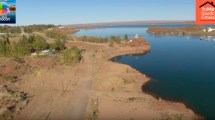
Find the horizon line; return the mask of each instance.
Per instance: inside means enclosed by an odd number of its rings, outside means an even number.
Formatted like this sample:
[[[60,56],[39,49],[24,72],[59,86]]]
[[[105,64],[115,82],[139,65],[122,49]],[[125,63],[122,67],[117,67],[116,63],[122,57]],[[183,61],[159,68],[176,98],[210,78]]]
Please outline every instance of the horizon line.
[[[82,23],[66,24],[51,24],[54,25],[58,26],[56,25],[69,26],[85,26],[83,25],[87,26],[86,25],[92,26],[92,25],[111,24],[124,24],[122,25],[128,24],[132,24],[133,22],[134,26],[136,23],[137,25],[141,24],[139,25],[144,24],[142,25],[147,24],[165,24],[172,23],[170,24],[179,23],[184,23],[188,22],[191,23],[195,23],[195,20],[142,20],[144,21],[138,20],[140,21],[118,21],[102,22],[98,22],[86,23]],[[23,25],[19,24],[21,25],[17,24],[0,24],[0,26],[22,26],[37,25],[48,25],[48,23],[43,23],[45,24],[41,23],[42,24],[38,23],[40,24],[34,23],[36,24],[29,24]]]

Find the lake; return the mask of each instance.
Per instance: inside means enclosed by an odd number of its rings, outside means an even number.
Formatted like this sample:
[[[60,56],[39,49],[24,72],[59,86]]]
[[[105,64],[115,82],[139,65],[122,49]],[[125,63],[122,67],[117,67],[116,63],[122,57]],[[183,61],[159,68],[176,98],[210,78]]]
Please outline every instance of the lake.
[[[122,27],[101,27],[96,29],[86,30],[82,30],[75,35],[78,36],[90,36],[107,37],[111,35],[117,35],[124,36],[124,34],[128,34],[130,38],[134,37],[136,33],[137,34],[144,37],[148,42],[151,46],[151,51],[146,55],[134,56],[130,55],[120,56],[112,59],[113,61],[129,65],[150,77],[151,81],[146,84],[142,89],[146,92],[163,99],[168,100],[182,102],[189,108],[190,108],[197,113],[205,117],[209,120],[215,120],[215,42],[212,42],[200,40],[200,37],[173,36],[154,36],[146,33],[148,26],[124,26]],[[160,27],[180,27],[187,26],[189,25],[163,25]],[[213,37],[209,39],[214,39]]]

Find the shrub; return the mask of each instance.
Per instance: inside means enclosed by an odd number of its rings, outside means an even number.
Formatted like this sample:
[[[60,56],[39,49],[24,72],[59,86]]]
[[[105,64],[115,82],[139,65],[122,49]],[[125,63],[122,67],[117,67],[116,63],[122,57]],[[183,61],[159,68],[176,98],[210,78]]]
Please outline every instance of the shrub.
[[[9,34],[7,34],[3,36],[2,37],[0,40],[0,56],[9,56],[10,52],[10,47]]]
[[[5,44],[3,40],[0,40],[0,56],[5,56],[6,54],[6,48]]]
[[[49,24],[51,25],[34,25],[24,26],[24,30],[26,33],[39,32],[46,30],[49,28],[55,27],[56,26]]]
[[[124,36],[124,40],[127,41],[128,41],[128,35],[126,33]]]
[[[32,45],[35,50],[39,51],[47,49],[49,47],[47,42],[45,42],[47,41],[43,39],[43,38],[39,36],[35,36],[35,38]]]
[[[63,41],[58,39],[54,43],[49,45],[46,41],[46,40],[41,37],[42,36],[32,35],[27,38],[26,36],[22,36],[22,38],[17,42],[10,42],[9,39],[9,35],[7,34],[1,38],[0,39],[0,57],[22,57],[30,55],[33,52],[39,52],[43,50],[51,48],[51,49],[60,50],[64,50],[65,46],[64,42]]]
[[[6,26],[0,26],[0,33],[21,33],[21,31],[20,27],[16,26],[8,26],[4,25]]]
[[[67,49],[63,52],[64,62],[68,64],[74,64],[80,62],[81,58],[81,52],[79,48],[77,47],[72,47],[71,49]]]
[[[46,30],[45,33],[46,36],[54,39],[61,40],[65,41],[67,38],[67,36],[59,31],[57,30]]]
[[[121,44],[121,40],[120,36],[111,36],[110,39],[110,41],[112,41],[119,44],[120,42]]]
[[[3,76],[3,78],[7,81],[12,82],[10,83],[14,83],[18,81],[18,78],[15,76]]]
[[[103,43],[107,42],[107,38],[103,38],[90,36],[85,36],[77,38],[77,41],[89,42],[96,43]]]
[[[56,40],[54,43],[50,44],[50,48],[52,49],[59,50],[64,50],[65,48],[65,43],[60,40]]]
[[[114,41],[112,40],[109,41],[109,46],[112,47],[114,46]]]
[[[20,41],[17,43],[13,43],[9,46],[12,46],[10,47],[11,53],[10,51],[10,56],[17,57],[21,57],[25,56],[30,55],[30,52],[27,44],[25,45],[23,45]]]

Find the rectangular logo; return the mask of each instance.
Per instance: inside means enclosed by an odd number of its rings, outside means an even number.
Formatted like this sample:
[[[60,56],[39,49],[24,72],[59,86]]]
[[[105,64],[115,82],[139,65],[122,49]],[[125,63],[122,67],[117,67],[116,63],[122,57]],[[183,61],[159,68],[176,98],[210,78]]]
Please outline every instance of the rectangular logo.
[[[196,24],[215,24],[215,0],[196,0]]]
[[[0,0],[0,24],[15,24],[16,22],[16,0]]]

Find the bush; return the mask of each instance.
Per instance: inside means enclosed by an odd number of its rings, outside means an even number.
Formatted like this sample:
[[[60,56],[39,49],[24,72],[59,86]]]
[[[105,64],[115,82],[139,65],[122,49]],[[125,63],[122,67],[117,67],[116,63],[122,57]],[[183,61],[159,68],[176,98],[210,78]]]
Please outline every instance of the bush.
[[[34,25],[24,26],[24,30],[26,33],[39,32],[46,30],[49,28],[55,27],[56,26],[49,24],[51,25]]]
[[[109,46],[112,47],[114,46],[114,41],[112,40],[109,41]]]
[[[15,76],[3,76],[4,79],[12,83],[14,83],[18,81],[18,78]]]
[[[15,42],[11,42],[10,43],[9,38],[6,34],[4,37],[0,39],[0,56],[5,57],[21,57],[30,55],[32,49],[34,49],[38,51],[45,50],[43,49],[48,49],[49,47],[48,43],[42,38],[43,37],[33,35],[28,38],[26,36],[22,36],[22,37],[17,43]]]
[[[81,59],[81,52],[79,48],[77,47],[72,47],[71,49],[67,49],[63,52],[64,62],[68,64],[72,64],[79,63]]]
[[[120,36],[111,36],[110,39],[110,41],[112,41],[119,44],[120,42],[121,44],[121,40]]]
[[[128,41],[128,35],[126,33],[124,36],[124,40],[127,41]]]
[[[9,34],[7,34],[3,36],[2,37],[0,40],[0,56],[9,56],[10,52],[10,47]]]
[[[9,46],[11,46],[11,51],[10,56],[17,57],[21,57],[25,56],[30,55],[30,52],[29,47],[27,43],[23,44],[21,40],[17,43],[13,43]]]
[[[50,48],[52,49],[59,50],[64,50],[65,48],[65,43],[60,40],[56,40],[54,43],[50,44]]]
[[[85,36],[77,38],[77,41],[89,42],[96,43],[106,43],[107,42],[107,38],[102,38],[90,36]]]
[[[14,26],[8,26],[4,25],[6,26],[0,26],[0,33],[21,33],[21,31],[20,27],[16,26],[18,27]]]
[[[48,46],[49,48],[47,41],[46,43],[46,39],[45,41],[42,37],[38,36],[35,36],[35,38],[32,45],[35,50],[39,51],[43,50],[48,49]]]
[[[2,40],[0,40],[0,56],[5,56],[6,54],[6,49],[5,42]]]
[[[57,30],[46,30],[45,33],[46,36],[54,39],[61,40],[65,41],[67,38],[67,36],[59,31]]]

